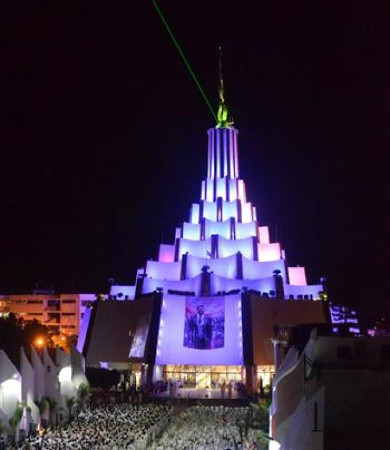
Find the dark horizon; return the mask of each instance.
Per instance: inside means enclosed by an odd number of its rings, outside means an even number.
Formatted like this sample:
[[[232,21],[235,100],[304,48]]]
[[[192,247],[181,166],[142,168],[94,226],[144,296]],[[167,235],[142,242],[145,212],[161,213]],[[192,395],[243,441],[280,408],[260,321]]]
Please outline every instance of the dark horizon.
[[[73,8],[68,4],[27,5],[22,10],[8,10],[3,33],[5,46],[2,69],[5,80],[2,95],[3,115],[1,135],[3,147],[0,293],[29,292],[37,281],[52,283],[58,291],[101,292],[111,276],[120,283],[134,284],[135,270],[157,254],[160,241],[173,242],[175,226],[187,219],[191,203],[199,200],[201,179],[206,175],[206,130],[215,123],[150,2],[121,2],[111,5],[88,2]],[[386,271],[390,263],[387,234],[389,227],[389,198],[387,157],[389,104],[389,35],[384,12],[374,5],[340,4],[334,1],[302,7],[245,1],[240,8],[229,9],[222,1],[189,3],[172,0],[159,3],[213,104],[217,106],[217,47],[222,44],[227,101],[239,130],[240,174],[246,183],[249,198],[258,208],[259,223],[270,226],[272,238],[281,240],[289,265],[305,265],[310,283],[327,276],[332,301],[357,306],[364,315],[390,313]]]

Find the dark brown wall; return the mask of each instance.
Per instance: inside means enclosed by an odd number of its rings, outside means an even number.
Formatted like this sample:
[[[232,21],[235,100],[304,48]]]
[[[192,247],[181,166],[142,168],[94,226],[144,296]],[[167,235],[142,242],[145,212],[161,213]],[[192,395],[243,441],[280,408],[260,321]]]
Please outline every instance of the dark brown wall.
[[[251,295],[252,327],[254,362],[255,365],[274,365],[273,350],[273,346],[271,340],[274,336],[274,325],[289,327],[300,324],[311,323],[328,323],[327,308],[329,307],[321,301],[303,300],[283,300],[267,299],[261,298],[255,295]]]
[[[148,312],[153,311],[154,297],[144,297],[134,301],[100,301],[97,306],[96,316],[92,324],[92,329],[88,331],[90,335],[88,348],[86,350],[86,357],[87,365],[92,366],[98,365],[100,361],[117,362],[130,362],[129,353],[132,341],[132,336],[136,330],[138,317]]]

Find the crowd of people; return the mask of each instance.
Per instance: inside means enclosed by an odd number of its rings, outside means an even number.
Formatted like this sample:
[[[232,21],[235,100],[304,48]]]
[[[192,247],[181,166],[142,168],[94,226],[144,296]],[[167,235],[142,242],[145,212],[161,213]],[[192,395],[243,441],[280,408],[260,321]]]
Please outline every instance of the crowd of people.
[[[167,449],[184,450],[216,450],[251,449],[255,448],[255,438],[249,426],[250,407],[203,406],[199,405],[185,410],[173,420],[172,420],[167,429],[158,439],[153,442],[150,448],[154,450],[163,450]]]
[[[117,450],[121,449],[132,450],[217,450],[254,449],[256,439],[249,425],[251,411],[249,407],[206,406],[198,405],[182,410],[180,414],[170,405],[162,405],[150,404],[136,406],[126,403],[121,404],[110,404],[93,408],[88,408],[81,412],[76,419],[64,428],[49,430],[26,439],[19,448],[23,450],[90,450]]]
[[[126,403],[122,404],[113,404],[92,409],[88,408],[80,412],[77,419],[64,428],[55,430],[49,429],[46,433],[27,438],[20,448],[24,450],[62,450],[88,450],[92,449],[99,450],[114,450],[118,449],[137,450],[149,448],[151,443],[166,429],[172,416],[173,410],[172,406],[150,404],[137,406]]]

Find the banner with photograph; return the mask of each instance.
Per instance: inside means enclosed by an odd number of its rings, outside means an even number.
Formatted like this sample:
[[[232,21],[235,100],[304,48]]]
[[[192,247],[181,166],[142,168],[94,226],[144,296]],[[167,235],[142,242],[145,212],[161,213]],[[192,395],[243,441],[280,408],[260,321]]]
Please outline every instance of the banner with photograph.
[[[149,329],[150,317],[150,313],[148,313],[143,315],[138,318],[136,330],[133,339],[130,350],[129,357],[138,358],[143,358],[145,353],[145,347]]]
[[[204,350],[223,348],[225,344],[225,300],[223,297],[207,298],[187,297],[185,307],[184,336],[183,347]]]

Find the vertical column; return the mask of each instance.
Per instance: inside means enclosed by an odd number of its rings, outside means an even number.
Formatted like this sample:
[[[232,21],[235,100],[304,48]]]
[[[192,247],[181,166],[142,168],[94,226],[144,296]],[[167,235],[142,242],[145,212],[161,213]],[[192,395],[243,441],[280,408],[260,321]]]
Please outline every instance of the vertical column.
[[[229,129],[228,131],[229,135],[229,174],[231,178],[235,178],[234,163],[234,150],[233,146],[234,142],[233,135],[234,132],[233,129]]]
[[[201,227],[200,236],[200,240],[205,240],[205,219],[203,216],[200,222],[200,229]]]
[[[211,294],[211,274],[212,273],[208,272],[208,268],[206,265],[203,269],[202,267],[201,282],[200,295],[203,296],[210,296]]]
[[[207,178],[210,178],[211,176],[211,135],[211,130],[208,130],[208,159],[207,174]]]
[[[225,182],[226,197],[226,201],[230,201],[230,179],[229,174],[227,177],[226,175]]]
[[[257,390],[257,375],[256,366],[252,365],[245,365],[245,385],[247,389],[248,393],[253,395]]]
[[[211,253],[213,256],[213,258],[217,258],[219,257],[218,255],[219,237],[218,235],[211,235]]]
[[[204,201],[201,201],[199,205],[199,224],[203,218],[204,212]]]
[[[203,180],[201,183],[201,200],[206,200],[207,191],[206,190],[207,186],[206,185],[206,181]]]
[[[210,129],[209,132],[210,153],[210,161],[211,165],[210,170],[210,178],[214,178],[215,174],[215,147],[214,136],[215,134],[213,129]]]
[[[223,129],[223,175],[225,178],[228,174],[228,167],[227,148],[227,143],[228,131],[227,129]]]
[[[280,300],[284,300],[285,298],[284,293],[283,278],[280,274],[278,270],[275,270],[274,273],[273,278],[274,276],[274,284],[275,288],[276,298]]]
[[[215,174],[217,178],[220,178],[221,176],[221,142],[220,129],[216,130],[216,174]]]
[[[143,285],[145,276],[145,272],[144,274],[140,274],[138,275],[136,280],[135,295],[135,299],[136,299],[142,295],[143,291]]]
[[[181,267],[181,280],[183,280],[187,278],[186,274],[187,270],[187,262],[188,252],[185,252],[187,253],[183,255]]]
[[[179,256],[180,246],[180,238],[176,238],[175,241],[175,260],[176,262],[179,261],[180,255]]]
[[[258,241],[256,236],[254,236],[252,237],[253,245],[253,259],[254,261],[258,261]]]
[[[158,336],[160,325],[160,320],[162,304],[163,294],[161,293],[155,293],[153,301],[153,307],[148,338],[145,347],[145,353],[144,360],[146,364],[150,365],[154,365],[156,361],[157,346]],[[150,379],[152,379],[153,370],[150,370]]]
[[[234,157],[235,173],[235,177],[239,178],[239,174],[238,157],[238,143],[237,138],[238,132],[235,128],[234,131]]]
[[[243,341],[243,365],[248,366],[254,366],[254,356],[252,328],[252,319],[251,296],[247,291],[242,294],[241,306],[242,304],[242,319]],[[251,379],[249,384],[253,383]]]
[[[236,218],[232,217],[230,219],[230,238],[231,240],[235,240],[236,239],[235,224],[235,219]]]
[[[243,263],[242,256],[241,252],[237,252],[236,257],[236,278],[239,279],[243,279]]]
[[[217,200],[217,221],[220,222],[221,222],[223,217],[223,213],[222,208],[223,210],[223,202],[222,197],[218,197]]]
[[[237,204],[237,222],[242,223],[242,207],[241,200],[238,199],[236,200]]]

